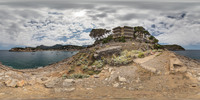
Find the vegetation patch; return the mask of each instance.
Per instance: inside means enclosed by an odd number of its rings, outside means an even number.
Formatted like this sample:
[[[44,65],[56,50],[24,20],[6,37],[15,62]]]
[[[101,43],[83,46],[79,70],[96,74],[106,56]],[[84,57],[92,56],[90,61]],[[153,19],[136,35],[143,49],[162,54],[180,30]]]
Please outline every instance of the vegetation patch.
[[[138,54],[138,58],[144,58],[145,56],[143,52],[141,52]]]
[[[104,66],[104,62],[101,60],[96,60],[92,65],[96,67],[97,68],[102,68]]]
[[[74,79],[78,79],[87,78],[90,76],[86,74],[77,73],[79,74],[72,74],[66,78]]]
[[[107,61],[109,65],[116,66],[126,65],[132,63],[133,61],[131,52],[125,51],[121,52],[121,55],[119,56],[113,55],[110,61]]]

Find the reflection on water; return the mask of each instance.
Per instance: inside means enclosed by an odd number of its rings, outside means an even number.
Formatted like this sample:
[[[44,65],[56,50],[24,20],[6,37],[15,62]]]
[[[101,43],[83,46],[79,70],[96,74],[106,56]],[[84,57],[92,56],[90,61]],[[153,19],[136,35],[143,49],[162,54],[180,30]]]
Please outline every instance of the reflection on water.
[[[19,69],[36,68],[57,62],[69,57],[70,57],[75,54],[77,53],[77,51],[73,52],[65,51],[46,51],[30,52],[11,52],[3,50],[1,51],[0,52],[0,62],[2,62],[2,64],[13,67],[14,68]]]

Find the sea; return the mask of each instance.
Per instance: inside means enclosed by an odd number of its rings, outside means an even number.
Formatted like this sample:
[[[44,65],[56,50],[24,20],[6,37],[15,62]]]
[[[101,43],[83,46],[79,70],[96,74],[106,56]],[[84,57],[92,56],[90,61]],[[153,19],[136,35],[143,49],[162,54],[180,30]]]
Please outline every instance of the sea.
[[[6,50],[0,50],[0,62],[4,65],[17,69],[25,69],[36,68],[46,66],[50,64],[52,64],[60,61],[70,57],[79,52],[77,51],[72,51],[74,52],[68,51],[45,51],[29,52],[10,52]]]
[[[173,51],[176,53],[180,55],[182,55],[190,58],[195,59],[200,61],[200,50],[186,50],[184,51]]]

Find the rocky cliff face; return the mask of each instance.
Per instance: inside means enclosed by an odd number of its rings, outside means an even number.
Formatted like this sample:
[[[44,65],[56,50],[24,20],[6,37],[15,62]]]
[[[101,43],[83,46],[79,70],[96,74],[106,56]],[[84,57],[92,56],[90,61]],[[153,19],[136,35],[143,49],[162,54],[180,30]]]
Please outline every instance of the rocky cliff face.
[[[171,51],[184,51],[185,50],[182,46],[178,45],[174,44],[176,45],[163,45],[163,47]]]

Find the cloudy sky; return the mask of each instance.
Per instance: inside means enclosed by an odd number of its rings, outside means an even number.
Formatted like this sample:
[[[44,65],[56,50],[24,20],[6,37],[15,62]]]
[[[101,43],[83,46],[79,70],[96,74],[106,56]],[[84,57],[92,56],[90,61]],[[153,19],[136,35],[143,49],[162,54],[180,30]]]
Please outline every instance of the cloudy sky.
[[[126,25],[133,26],[142,26],[146,28],[151,34],[158,38],[161,44],[177,44],[181,45],[187,49],[200,49],[200,0],[0,0],[0,49],[9,49],[16,46],[31,46],[44,45],[65,44],[82,45],[91,44],[95,41],[89,37],[89,33],[92,28],[101,28],[112,29],[113,27]]]

